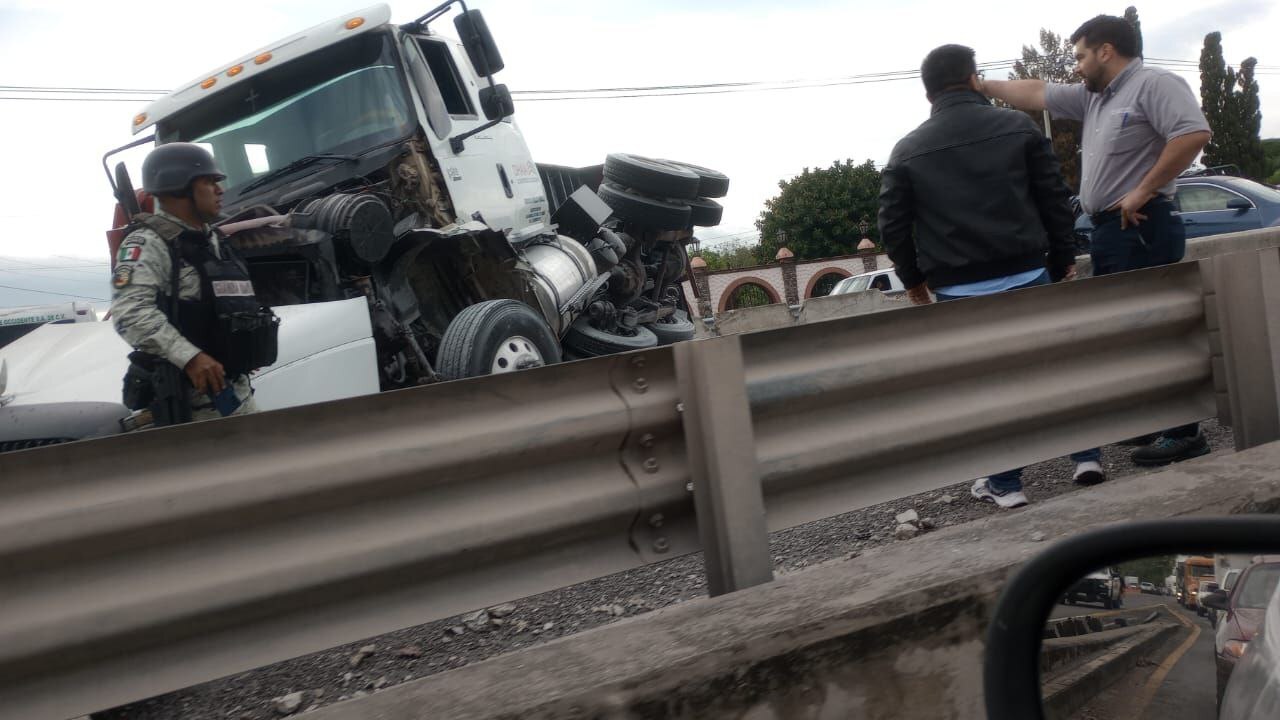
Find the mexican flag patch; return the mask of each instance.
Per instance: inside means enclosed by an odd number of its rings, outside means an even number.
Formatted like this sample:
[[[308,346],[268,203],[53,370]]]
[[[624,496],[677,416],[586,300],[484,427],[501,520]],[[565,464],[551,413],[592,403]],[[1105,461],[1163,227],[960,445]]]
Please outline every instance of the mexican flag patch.
[[[129,246],[121,247],[118,254],[118,262],[126,262],[137,261],[140,257],[142,249],[141,246],[133,245],[135,246]]]

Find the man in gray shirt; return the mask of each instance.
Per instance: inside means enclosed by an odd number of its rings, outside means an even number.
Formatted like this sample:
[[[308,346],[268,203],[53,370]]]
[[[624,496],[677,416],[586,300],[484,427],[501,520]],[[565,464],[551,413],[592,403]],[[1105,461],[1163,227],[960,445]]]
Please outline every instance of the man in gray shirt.
[[[1185,230],[1173,202],[1176,177],[1191,164],[1211,138],[1210,128],[1187,81],[1168,71],[1145,66],[1137,55],[1137,35],[1124,18],[1100,15],[1084,23],[1071,37],[1082,84],[1051,84],[1040,80],[984,81],[981,92],[1027,111],[1049,110],[1053,117],[1083,121],[1080,203],[1092,219],[1091,254],[1095,276],[1180,261],[1185,251]],[[1164,431],[1155,442],[1134,452],[1135,464],[1158,465],[1204,455],[1210,450],[1196,423]],[[1100,465],[1095,472],[1077,474],[1076,481],[1089,485],[1105,479]]]

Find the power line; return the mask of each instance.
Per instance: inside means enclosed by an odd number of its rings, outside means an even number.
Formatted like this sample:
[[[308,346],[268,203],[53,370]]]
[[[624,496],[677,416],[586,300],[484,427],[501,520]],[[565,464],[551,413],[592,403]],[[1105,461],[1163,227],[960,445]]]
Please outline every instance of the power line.
[[[0,288],[21,291],[45,294],[61,296],[82,299],[86,299],[106,302],[107,299],[94,296],[72,294],[55,292],[51,291],[20,287],[0,284]]]

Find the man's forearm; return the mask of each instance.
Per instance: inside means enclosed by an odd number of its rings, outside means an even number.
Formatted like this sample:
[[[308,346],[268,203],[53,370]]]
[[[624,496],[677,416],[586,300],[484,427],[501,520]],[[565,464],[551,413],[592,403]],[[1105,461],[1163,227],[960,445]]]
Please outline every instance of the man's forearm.
[[[984,80],[981,84],[981,91],[989,97],[1001,100],[1021,110],[1028,111],[1041,111],[1045,109],[1045,82],[1036,78],[1026,80]]]
[[[1149,195],[1154,195],[1162,188],[1173,182],[1178,175],[1188,168],[1212,136],[1209,132],[1200,131],[1180,136],[1169,141],[1153,167],[1144,178],[1137,190]]]

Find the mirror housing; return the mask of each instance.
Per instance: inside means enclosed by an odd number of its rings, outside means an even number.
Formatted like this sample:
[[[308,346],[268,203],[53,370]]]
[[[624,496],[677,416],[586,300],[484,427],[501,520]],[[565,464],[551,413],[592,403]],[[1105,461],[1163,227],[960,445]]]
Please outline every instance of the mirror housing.
[[[460,14],[454,18],[455,28],[467,52],[470,61],[477,74],[481,77],[490,77],[504,68],[504,63],[494,40],[480,11],[472,9]]]
[[[1227,204],[1227,209],[1231,210],[1244,211],[1253,209],[1253,205],[1248,199],[1237,197],[1230,200]]]
[[[983,671],[983,687],[988,720],[1042,720],[1045,716],[1041,698],[1040,655],[1045,622],[1059,597],[1073,582],[1098,568],[1145,557],[1181,553],[1190,548],[1204,548],[1223,553],[1263,554],[1280,552],[1280,517],[1269,515],[1185,518],[1123,523],[1074,536],[1056,544],[1030,560],[1004,585],[988,628]]]
[[[514,115],[514,103],[508,87],[504,84],[497,84],[490,87],[484,87],[479,90],[479,98],[483,113],[487,120],[492,121],[501,120]]]
[[[1198,601],[1206,607],[1221,611],[1225,611],[1229,610],[1228,594],[1220,589],[1201,597]]]

